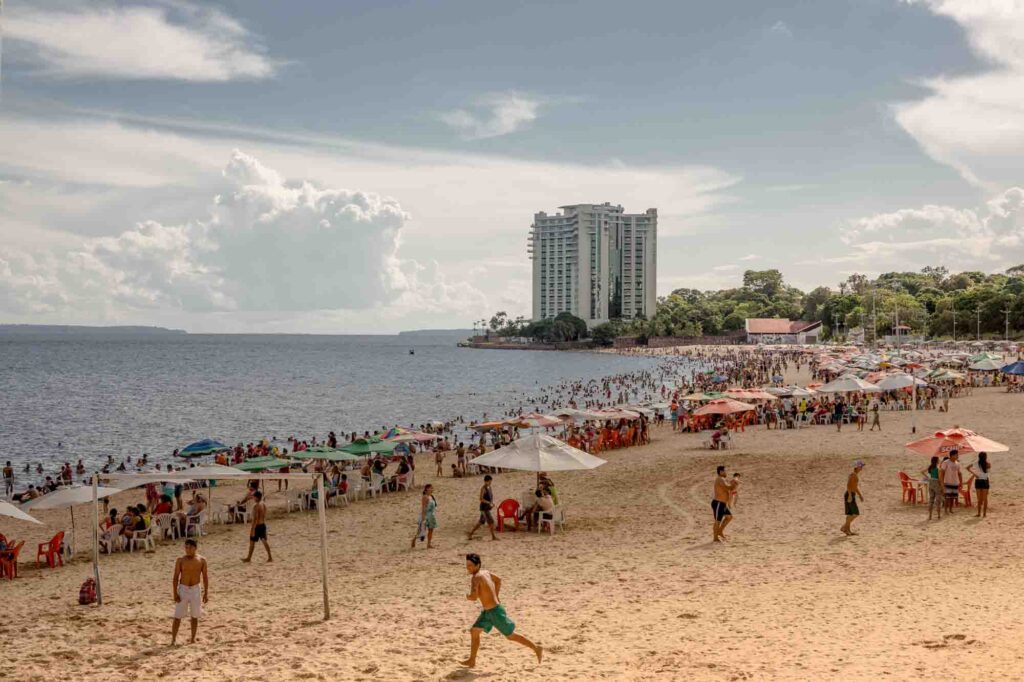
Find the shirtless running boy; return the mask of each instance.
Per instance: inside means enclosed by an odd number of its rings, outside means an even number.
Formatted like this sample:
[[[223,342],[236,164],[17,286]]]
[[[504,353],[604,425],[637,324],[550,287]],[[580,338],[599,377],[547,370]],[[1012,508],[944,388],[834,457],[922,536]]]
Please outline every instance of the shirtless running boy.
[[[203,606],[208,600],[208,572],[206,559],[197,554],[197,543],[195,539],[189,538],[184,541],[185,556],[179,557],[176,561],[172,583],[173,598],[175,603],[175,608],[172,629],[172,645],[176,644],[176,639],[182,619],[188,611],[190,616],[191,632],[190,643],[194,643]]]
[[[482,632],[489,633],[494,627],[508,639],[529,648],[535,653],[538,663],[542,662],[543,648],[521,635],[514,633],[515,624],[507,615],[499,599],[502,582],[500,578],[481,567],[482,561],[478,554],[466,554],[466,570],[471,576],[471,590],[466,599],[472,601],[479,600],[483,609],[471,629],[471,656],[460,664],[470,668],[475,667]]]

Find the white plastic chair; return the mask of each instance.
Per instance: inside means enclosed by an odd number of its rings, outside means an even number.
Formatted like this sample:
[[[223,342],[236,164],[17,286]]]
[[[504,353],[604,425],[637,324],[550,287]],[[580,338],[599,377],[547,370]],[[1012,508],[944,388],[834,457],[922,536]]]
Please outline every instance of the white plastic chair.
[[[105,553],[110,554],[116,551],[121,551],[123,548],[123,538],[122,534],[123,526],[120,524],[115,524],[109,529],[105,535],[101,534],[99,539],[100,547]]]
[[[306,506],[306,491],[295,489],[287,490],[285,497],[286,507],[286,512],[291,512],[293,506],[295,506],[297,510],[304,510]]]
[[[199,514],[192,516],[187,516],[186,530],[185,534],[187,538],[189,535],[199,536],[206,535],[203,529],[206,519],[206,512],[204,511]]]
[[[247,505],[245,506],[236,506],[233,515],[233,522],[238,523],[251,523],[251,513]]]
[[[412,472],[406,474],[397,476],[396,479],[396,491],[404,490],[409,491],[412,485]]]
[[[152,526],[142,531],[133,531],[132,535],[129,541],[129,552],[133,551],[140,545],[145,549],[150,549],[155,550],[155,540],[152,533]]]
[[[564,508],[560,506],[555,506],[551,512],[539,512],[537,527],[537,532],[540,534],[543,524],[547,523],[549,527],[550,533],[553,536],[555,532],[555,525],[561,526],[564,531],[565,523],[565,519]]]
[[[384,487],[385,479],[383,475],[379,474],[371,474],[371,479],[368,490],[369,496],[378,496],[384,493]]]
[[[179,527],[172,514],[168,513],[157,515],[156,522],[156,527],[158,528],[161,539],[168,539],[173,540],[178,538],[179,534]]]

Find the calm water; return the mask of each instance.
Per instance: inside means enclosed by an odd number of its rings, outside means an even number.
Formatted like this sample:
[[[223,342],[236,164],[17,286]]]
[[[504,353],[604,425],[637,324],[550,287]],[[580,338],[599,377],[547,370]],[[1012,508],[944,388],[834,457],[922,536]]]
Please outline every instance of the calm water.
[[[267,438],[325,436],[330,429],[339,433],[458,417],[479,419],[485,411],[492,416],[520,402],[520,396],[566,379],[593,378],[654,366],[651,360],[600,354],[459,349],[454,345],[461,336],[287,336],[205,335],[101,338],[74,334],[37,334],[23,337],[0,337],[0,460],[11,460],[21,481],[25,462],[41,462],[49,474],[62,462],[83,458],[88,465],[149,452],[151,462],[167,461],[172,450],[208,436],[229,444]]]

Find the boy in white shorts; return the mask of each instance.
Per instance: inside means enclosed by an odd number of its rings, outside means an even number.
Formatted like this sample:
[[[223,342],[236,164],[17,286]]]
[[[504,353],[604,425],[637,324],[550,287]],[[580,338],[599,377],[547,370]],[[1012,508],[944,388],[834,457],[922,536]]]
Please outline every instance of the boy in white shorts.
[[[185,556],[177,558],[172,582],[175,607],[172,629],[172,645],[176,644],[176,639],[182,619],[188,613],[190,617],[191,631],[190,644],[195,642],[198,624],[202,611],[202,605],[208,601],[208,572],[206,559],[197,554],[197,541],[193,538],[187,538],[184,543]]]

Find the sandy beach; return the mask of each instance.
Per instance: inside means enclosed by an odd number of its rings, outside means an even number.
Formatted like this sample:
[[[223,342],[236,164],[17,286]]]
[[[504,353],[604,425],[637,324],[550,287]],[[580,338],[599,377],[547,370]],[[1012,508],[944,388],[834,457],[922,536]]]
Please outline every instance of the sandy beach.
[[[1020,679],[1024,656],[1019,634],[1024,615],[1024,466],[1018,458],[1024,395],[983,388],[952,403],[950,414],[920,412],[919,434],[960,423],[1010,446],[1012,452],[994,455],[990,513],[982,522],[966,507],[939,521],[927,522],[927,506],[902,505],[897,470],[918,474],[928,461],[901,448],[911,438],[909,413],[882,413],[882,433],[824,426],[780,432],[757,427],[737,435],[733,451],[702,451],[700,435],[675,435],[668,426],[654,429],[652,446],[607,452],[608,464],[596,470],[554,475],[568,518],[568,528],[556,536],[506,532],[498,542],[464,539],[474,520],[480,478],[436,480],[426,456],[418,462],[418,483],[433,482],[439,506],[438,548],[409,550],[420,496],[402,492],[328,511],[331,621],[322,622],[316,514],[284,511],[275,483],[270,484],[272,564],[240,562],[248,545],[244,526],[211,526],[199,549],[210,563],[211,598],[195,644],[170,648],[171,574],[181,543],[161,543],[155,552],[102,556],[106,602],[102,608],[77,605],[78,586],[92,573],[86,553],[54,572],[25,565],[20,579],[0,582],[0,602],[6,615],[0,625],[0,678],[16,680],[252,679],[465,680],[636,679],[739,680]],[[547,648],[542,667],[526,651],[493,634],[484,638],[477,670],[461,669],[477,608],[464,598],[469,586],[462,556],[470,550],[482,554],[485,566],[504,578],[503,600],[519,631]],[[744,475],[728,544],[711,544],[710,496],[716,463]],[[854,458],[866,460],[861,486],[865,496],[855,538],[841,535],[842,491]],[[28,540],[21,559],[32,561],[36,544],[67,525],[67,512],[41,512],[46,528],[3,519],[0,532]],[[531,486],[532,474],[497,475],[495,498],[516,497]],[[87,547],[86,510],[78,509],[79,549]],[[138,492],[115,499],[115,508],[142,498]]]

